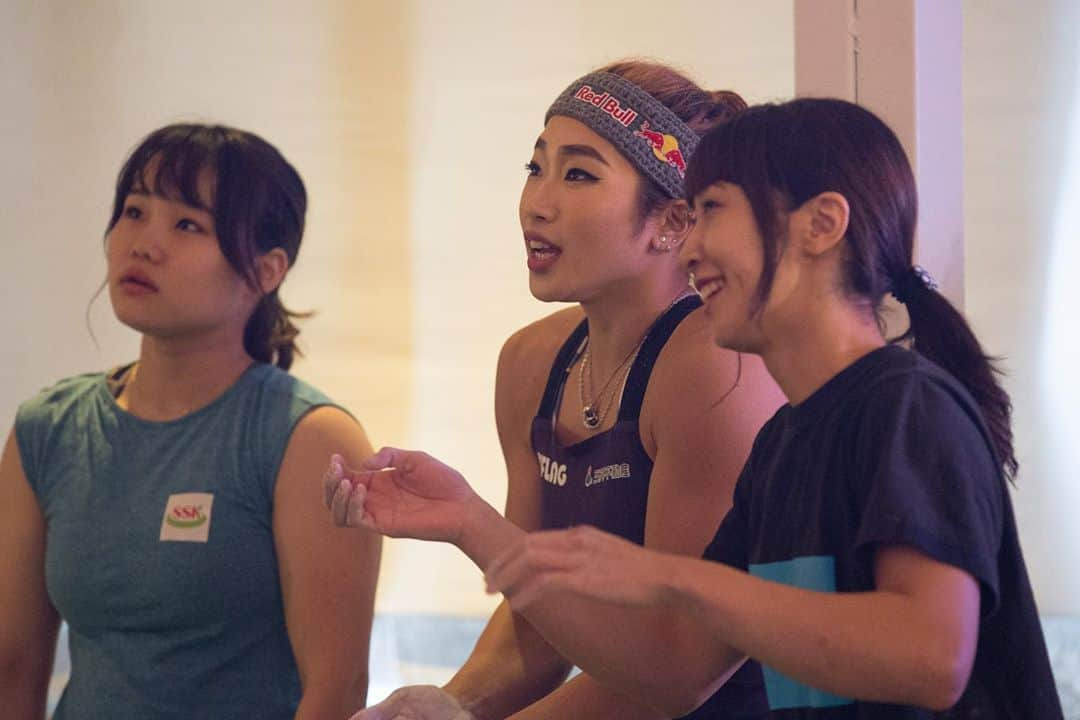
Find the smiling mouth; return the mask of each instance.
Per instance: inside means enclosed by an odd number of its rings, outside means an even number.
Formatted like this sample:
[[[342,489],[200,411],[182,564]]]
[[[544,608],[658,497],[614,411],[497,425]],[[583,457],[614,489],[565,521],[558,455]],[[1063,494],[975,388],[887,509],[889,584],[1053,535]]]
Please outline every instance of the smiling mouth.
[[[708,302],[709,299],[719,293],[724,287],[724,283],[722,279],[718,278],[714,278],[702,281],[691,276],[690,284],[697,293],[703,302]]]

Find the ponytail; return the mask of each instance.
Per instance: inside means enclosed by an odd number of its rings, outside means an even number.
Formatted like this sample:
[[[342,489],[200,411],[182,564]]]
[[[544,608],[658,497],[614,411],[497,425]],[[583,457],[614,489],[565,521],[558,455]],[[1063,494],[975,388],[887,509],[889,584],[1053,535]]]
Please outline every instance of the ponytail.
[[[936,288],[922,269],[917,266],[894,284],[894,296],[906,306],[910,321],[908,331],[891,342],[911,340],[913,349],[938,365],[963,384],[978,405],[988,429],[996,456],[1003,466],[1005,477],[1014,483],[1019,465],[1014,453],[1011,423],[1012,405],[1008,395],[997,379],[1004,373],[995,366],[995,359],[985,353],[964,317]]]
[[[248,321],[244,331],[244,345],[246,352],[258,362],[272,364],[287,371],[291,366],[296,355],[303,356],[296,342],[300,330],[292,320],[310,317],[312,313],[297,313],[284,308],[276,290],[261,298]]]

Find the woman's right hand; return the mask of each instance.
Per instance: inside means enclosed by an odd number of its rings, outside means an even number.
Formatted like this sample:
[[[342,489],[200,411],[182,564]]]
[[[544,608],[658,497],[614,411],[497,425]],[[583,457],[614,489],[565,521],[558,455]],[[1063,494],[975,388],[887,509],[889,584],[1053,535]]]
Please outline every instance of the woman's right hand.
[[[353,715],[349,720],[475,720],[474,716],[462,707],[458,700],[442,689],[432,685],[407,686],[398,689],[383,701]]]
[[[442,541],[458,543],[470,506],[482,501],[457,471],[425,453],[385,447],[362,464],[358,471],[346,468],[340,455],[333,455],[323,479],[324,503],[331,510],[335,524],[344,527],[363,527],[388,536]]]

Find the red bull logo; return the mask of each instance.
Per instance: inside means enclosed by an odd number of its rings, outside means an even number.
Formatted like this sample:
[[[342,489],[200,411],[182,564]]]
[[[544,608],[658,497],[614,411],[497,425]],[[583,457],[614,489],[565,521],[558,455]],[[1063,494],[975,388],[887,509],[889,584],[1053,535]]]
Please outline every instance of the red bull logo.
[[[574,99],[594,105],[609,115],[625,127],[629,127],[638,116],[637,112],[631,108],[622,104],[619,100],[607,92],[597,93],[588,85],[583,85],[574,94]]]
[[[674,136],[651,130],[648,121],[644,121],[639,130],[635,131],[635,135],[644,139],[651,147],[655,156],[661,161],[676,169],[681,178],[685,175],[686,161],[680,149],[678,141]]]

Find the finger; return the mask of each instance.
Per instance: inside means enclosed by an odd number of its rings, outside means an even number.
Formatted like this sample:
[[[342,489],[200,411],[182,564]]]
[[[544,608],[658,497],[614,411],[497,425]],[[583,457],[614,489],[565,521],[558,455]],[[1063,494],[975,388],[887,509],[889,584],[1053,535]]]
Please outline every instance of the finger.
[[[510,591],[503,593],[512,609],[517,612],[524,612],[537,605],[543,603],[553,596],[559,594],[566,589],[562,581],[567,574],[560,571],[551,571],[542,573],[525,579]]]
[[[572,546],[568,530],[548,530],[546,531],[535,531],[530,533],[503,552],[498,555],[485,571],[485,576],[501,574],[506,566],[520,559],[531,552],[548,548],[565,552],[569,551]]]
[[[554,544],[543,540],[525,543],[523,551],[484,574],[488,593],[501,592],[508,595],[512,595],[519,591],[521,586],[535,577],[554,572],[567,572],[581,565],[581,560],[576,553],[568,552],[560,546],[563,541],[557,540]]]
[[[360,711],[350,717],[349,720],[391,720],[396,716],[387,714],[377,706],[374,706]]]
[[[324,473],[322,480],[324,497],[324,504],[327,509],[331,507],[333,498],[342,477],[344,464],[342,456],[338,454],[333,454],[330,459],[327,469]]]
[[[398,717],[401,709],[402,700],[405,696],[402,689],[398,689],[392,693],[385,699],[379,703],[362,710],[348,719],[350,720],[392,720]]]
[[[411,452],[391,447],[383,447],[372,456],[364,460],[361,464],[361,469],[369,471],[382,470],[391,467],[398,467]]]
[[[334,522],[339,527],[347,527],[348,507],[349,501],[352,489],[352,485],[347,478],[342,478],[332,499],[331,510]]]
[[[361,484],[357,484],[352,490],[347,500],[346,519],[348,527],[370,527],[371,523],[365,521],[367,487]]]

